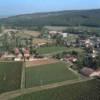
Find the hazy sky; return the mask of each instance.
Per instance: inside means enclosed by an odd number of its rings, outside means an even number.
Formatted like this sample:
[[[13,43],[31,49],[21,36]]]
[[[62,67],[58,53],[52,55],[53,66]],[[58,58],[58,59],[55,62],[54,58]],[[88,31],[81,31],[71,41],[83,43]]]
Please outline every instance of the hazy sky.
[[[87,9],[100,8],[100,0],[0,0],[0,14],[5,15],[10,15],[19,14],[28,13],[41,12],[54,11],[58,10],[56,11],[61,10],[67,10],[82,9]]]

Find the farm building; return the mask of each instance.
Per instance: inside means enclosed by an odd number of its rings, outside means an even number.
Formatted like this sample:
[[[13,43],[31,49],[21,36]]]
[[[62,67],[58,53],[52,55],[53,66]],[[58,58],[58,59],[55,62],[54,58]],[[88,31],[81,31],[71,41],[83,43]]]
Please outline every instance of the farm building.
[[[92,69],[87,67],[85,67],[81,69],[80,72],[82,74],[89,77],[93,72],[96,72]]]
[[[85,47],[88,47],[86,48],[91,47],[93,46],[93,45],[92,41],[90,39],[86,39],[88,40],[85,40]]]
[[[94,70],[90,68],[85,67],[83,68],[82,68],[80,72],[84,75],[90,77],[100,77],[100,69]]]
[[[100,77],[100,69],[98,70],[97,70],[91,74],[90,73],[90,77],[96,77],[94,76]]]
[[[15,58],[15,55],[13,54],[8,54],[8,52],[6,52],[3,54],[2,55],[0,60],[11,60]]]
[[[67,37],[69,33],[64,33],[60,31],[49,31],[49,34],[52,36],[58,34],[62,36],[64,38],[66,38]]]
[[[77,57],[71,56],[67,56],[63,59],[66,61],[75,62],[78,60]]]
[[[56,31],[49,31],[49,34],[53,35],[59,33]]]
[[[60,35],[64,38],[68,37],[68,33],[62,33],[64,32],[60,33]]]
[[[15,55],[17,56],[20,52],[18,48],[15,48],[14,51]]]

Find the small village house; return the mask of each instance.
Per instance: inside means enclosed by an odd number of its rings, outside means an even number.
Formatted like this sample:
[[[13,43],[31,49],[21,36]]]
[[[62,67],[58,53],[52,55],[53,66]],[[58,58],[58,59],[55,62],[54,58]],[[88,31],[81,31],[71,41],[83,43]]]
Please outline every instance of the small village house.
[[[91,68],[85,67],[81,69],[80,72],[82,74],[88,77],[94,72],[96,72]]]

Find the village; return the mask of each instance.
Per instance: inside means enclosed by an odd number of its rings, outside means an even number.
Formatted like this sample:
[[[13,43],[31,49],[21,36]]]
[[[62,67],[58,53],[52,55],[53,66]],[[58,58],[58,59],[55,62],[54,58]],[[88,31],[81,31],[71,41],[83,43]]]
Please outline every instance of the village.
[[[0,100],[100,100],[100,0],[1,0],[0,3]]]
[[[49,30],[45,29],[42,33],[36,32],[34,31],[32,35],[31,31],[29,35],[29,31],[25,33],[25,31],[9,29],[5,31],[3,31],[0,35],[0,61],[18,61],[31,62],[35,62],[30,65],[35,64],[36,64],[36,62],[41,64],[41,62],[45,64],[45,63],[49,63],[51,59],[56,60],[67,62],[71,64],[71,69],[87,77],[100,77],[100,61],[99,63],[100,57],[100,37],[92,36],[85,36],[83,35],[70,33],[57,30]],[[25,35],[21,35],[22,32]],[[50,53],[49,51],[50,49]]]

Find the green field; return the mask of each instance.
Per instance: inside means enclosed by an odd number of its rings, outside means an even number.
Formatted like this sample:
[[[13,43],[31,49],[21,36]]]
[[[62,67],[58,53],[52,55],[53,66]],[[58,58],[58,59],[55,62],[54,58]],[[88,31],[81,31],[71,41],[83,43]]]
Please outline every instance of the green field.
[[[37,52],[41,54],[51,54],[55,53],[53,54],[65,51],[68,51],[69,52],[74,50],[80,52],[84,51],[80,48],[75,48],[73,47],[69,48],[65,47],[61,46],[63,47],[59,46],[49,46],[45,47],[41,47],[37,49]]]
[[[78,76],[69,70],[68,69],[67,67],[70,66],[64,63],[59,62],[59,63],[50,64],[46,65],[43,65],[31,68],[27,68],[26,71],[26,87],[38,86],[52,83],[64,81],[69,80],[77,79],[80,77]]]
[[[41,91],[36,92],[28,94],[23,95],[18,97],[14,99],[11,100],[100,100],[100,80],[88,80],[90,81],[79,82],[81,83],[76,83],[68,85],[55,88]]]
[[[22,62],[0,62],[0,93],[6,92],[9,91],[15,90],[20,88],[21,80],[21,76],[22,66]]]

